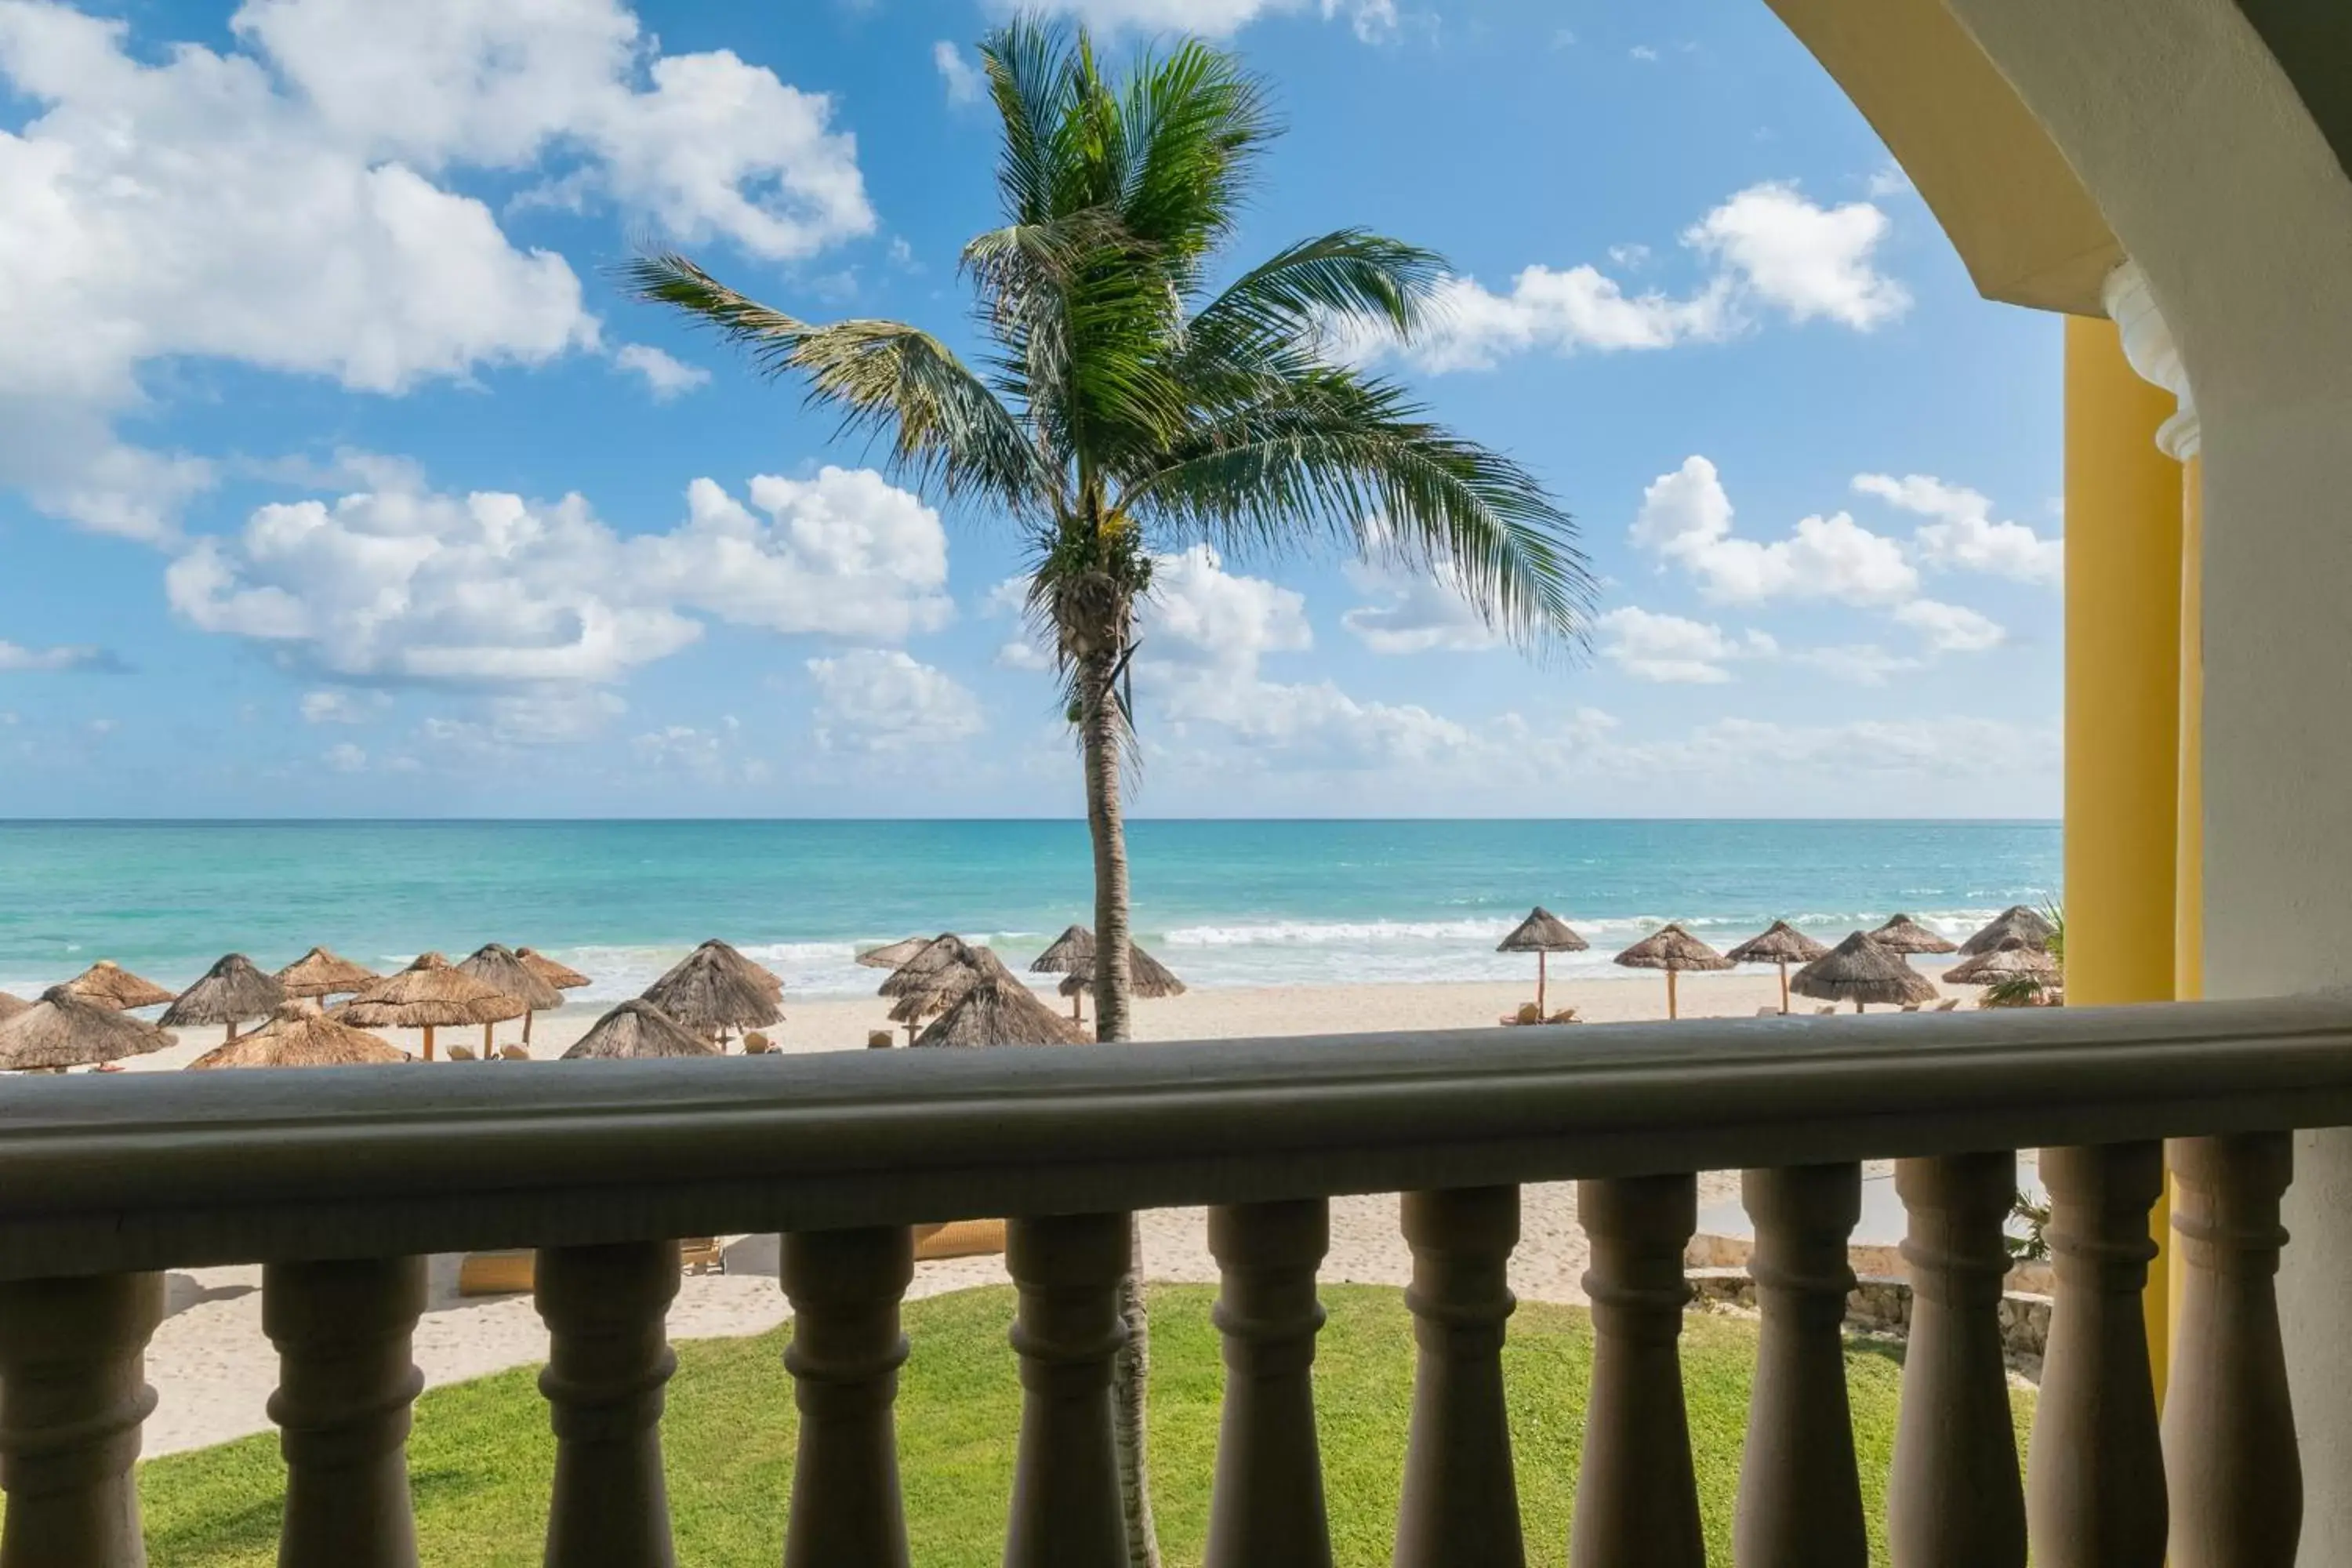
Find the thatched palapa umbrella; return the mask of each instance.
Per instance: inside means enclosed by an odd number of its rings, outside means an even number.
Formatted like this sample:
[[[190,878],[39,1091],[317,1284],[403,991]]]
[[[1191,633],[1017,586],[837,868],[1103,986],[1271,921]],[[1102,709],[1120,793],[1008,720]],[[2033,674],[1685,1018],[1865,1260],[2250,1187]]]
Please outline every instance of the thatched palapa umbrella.
[[[1677,976],[1680,972],[1719,972],[1735,967],[1731,961],[1689,933],[1677,922],[1671,922],[1617,954],[1614,962],[1622,966],[1665,971],[1670,1020],[1678,1017]]]
[[[92,1065],[163,1049],[175,1043],[175,1037],[158,1026],[89,1000],[65,985],[50,987],[37,1002],[0,1022],[0,1070],[62,1070],[68,1067]]]
[[[855,962],[862,966],[893,971],[902,965],[930,942],[934,939],[923,937],[911,937],[896,942],[863,950],[856,953]]]
[[[961,997],[912,1041],[913,1047],[974,1047],[1014,1046],[1073,1045],[1086,1043],[1081,1030],[1039,1000],[1025,984],[1006,972],[982,975],[966,989]]]
[[[2045,915],[2023,904],[2012,906],[1959,944],[1958,952],[1964,957],[1972,957],[1998,951],[2008,938],[2016,937],[2031,948],[2044,949],[2057,929]]]
[[[1869,933],[1879,945],[1898,954],[1948,954],[1957,951],[1956,945],[1904,913],[1897,913],[1881,927]]]
[[[1878,942],[1874,933],[1855,931],[1826,955],[1805,965],[1792,977],[1791,986],[1797,994],[1832,1003],[1852,1001],[1860,1014],[1867,1004],[1901,1005],[1935,1001],[1938,994],[1933,983],[1909,966],[1901,954]]]
[[[592,984],[590,977],[540,952],[531,947],[525,946],[515,949],[515,957],[534,974],[559,991],[584,987]]]
[[[1586,951],[1590,944],[1562,921],[1542,907],[1538,905],[1521,923],[1499,942],[1496,951],[1505,952],[1536,952],[1538,958],[1538,977],[1536,1006],[1538,1018],[1547,1016],[1546,1003],[1549,952]]]
[[[1725,956],[1734,963],[1774,962],[1779,969],[1783,1016],[1790,1012],[1790,963],[1809,963],[1830,953],[1831,948],[1796,931],[1784,921],[1776,921],[1767,931],[1731,950]]]
[[[159,1021],[163,1027],[174,1028],[217,1024],[226,1026],[226,1042],[236,1039],[238,1024],[247,1019],[269,1016],[287,998],[279,982],[259,971],[243,953],[226,954],[199,980],[173,1002]]]
[[[917,1024],[924,1017],[944,1011],[957,1001],[981,978],[998,976],[1011,978],[1010,972],[990,948],[970,944],[950,932],[930,940],[882,982],[877,994],[896,999],[889,1018],[908,1026],[911,1043]]]
[[[674,1020],[652,1003],[633,998],[610,1010],[564,1054],[562,1059],[633,1059],[716,1056],[721,1054],[718,1047]]]
[[[100,960],[79,976],[65,984],[65,988],[80,1000],[118,1011],[170,1004],[174,998],[173,994],[108,960]]]
[[[299,998],[282,1003],[261,1028],[218,1047],[189,1064],[189,1069],[299,1068],[389,1064],[408,1061],[407,1054],[379,1037],[325,1016],[313,999]]]
[[[722,941],[705,941],[641,994],[680,1025],[722,1037],[726,1029],[763,1027],[782,1021],[782,980]]]
[[[423,1058],[433,1060],[436,1027],[490,1024],[521,1016],[528,1009],[520,1000],[449,964],[439,952],[427,952],[404,969],[383,980],[337,1009],[336,1016],[348,1024],[368,1028],[415,1027],[423,1030]]]
[[[1072,1022],[1083,1022],[1083,999],[1094,987],[1097,945],[1090,929],[1073,925],[1031,965],[1033,972],[1062,972],[1066,976],[1058,987],[1060,994],[1072,999]],[[1184,994],[1188,987],[1153,954],[1129,941],[1129,995],[1134,1000],[1160,1000]]]
[[[530,1039],[535,1010],[561,1006],[562,999],[558,989],[501,944],[487,943],[456,967],[522,1003],[525,1008],[523,1039],[526,1047]],[[493,1025],[485,1023],[484,1047],[486,1060],[491,1051]]]
[[[32,1005],[11,994],[0,993],[0,1020],[4,1020],[26,1009]]]
[[[382,976],[320,946],[314,946],[300,959],[280,970],[275,976],[289,998],[318,998],[338,994],[355,994],[378,982]]]
[[[2046,952],[2019,936],[2009,936],[1995,949],[1969,957],[1945,973],[1943,977],[1948,983],[1966,984],[1991,984],[2006,979],[2025,977],[2047,984],[2055,983],[2061,975],[2060,964]]]

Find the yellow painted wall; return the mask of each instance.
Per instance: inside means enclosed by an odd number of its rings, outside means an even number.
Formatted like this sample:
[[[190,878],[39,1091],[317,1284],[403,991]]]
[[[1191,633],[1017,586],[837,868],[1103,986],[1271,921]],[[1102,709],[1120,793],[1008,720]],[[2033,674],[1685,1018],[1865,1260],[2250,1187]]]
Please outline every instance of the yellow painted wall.
[[[2172,1001],[2179,932],[2176,878],[2180,836],[2183,471],[2156,446],[2157,430],[2176,411],[2172,395],[2139,379],[2124,359],[2116,329],[2105,321],[2070,317],[2065,325],[2065,439],[2066,569],[2064,846],[2067,1001],[2073,1005]],[[2167,1267],[2157,1268],[2146,1296],[2148,1334],[2160,1398],[2165,1380],[2168,1331]],[[2151,1221],[2160,1246],[2168,1239],[2168,1205],[2160,1205]]]

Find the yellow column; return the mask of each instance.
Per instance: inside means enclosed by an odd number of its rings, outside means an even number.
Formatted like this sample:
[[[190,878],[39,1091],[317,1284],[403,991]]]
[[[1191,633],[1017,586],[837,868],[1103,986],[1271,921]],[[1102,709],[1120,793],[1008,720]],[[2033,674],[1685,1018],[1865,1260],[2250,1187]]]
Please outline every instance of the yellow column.
[[[2189,415],[2183,474],[2179,670],[2179,758],[2176,873],[2175,996],[2180,1000],[2199,1000],[2203,996],[2203,846],[2201,742],[2204,680],[2201,606],[2202,532],[2201,458],[2197,451],[2193,412]],[[2171,426],[2179,433],[2183,420],[2177,416]]]
[[[2138,377],[2125,358],[2116,326],[2108,321],[2072,318],[2065,322],[2065,984],[2070,1005],[2170,1001],[2175,996],[2176,870],[2179,832],[2182,482],[2179,466],[2158,449],[2158,430],[2174,412],[2173,397]],[[2168,1331],[2166,1289],[2153,1284],[2147,1296],[2150,1343],[2161,1395]],[[2161,1246],[2167,1217],[2159,1211],[2157,1233]]]

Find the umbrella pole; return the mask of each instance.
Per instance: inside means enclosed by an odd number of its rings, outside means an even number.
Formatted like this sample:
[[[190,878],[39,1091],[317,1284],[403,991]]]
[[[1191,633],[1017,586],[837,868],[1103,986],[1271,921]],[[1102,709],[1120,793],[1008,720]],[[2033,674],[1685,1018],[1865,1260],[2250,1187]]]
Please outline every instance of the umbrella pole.
[[[1666,984],[1670,1021],[1678,1018],[1677,983],[1677,972],[1670,967],[1666,972]]]
[[[237,1037],[236,1021],[232,1020],[226,1025],[225,1044],[233,1043]]]
[[[494,1055],[493,1043],[493,1034],[495,1026],[492,1022],[484,1024],[483,1048],[483,1059],[488,1062]]]
[[[1778,962],[1781,997],[1781,1013],[1784,1016],[1790,1015],[1790,1004],[1789,984],[1788,963],[1786,958]]]
[[[532,1025],[535,1016],[534,1012],[527,1010],[525,1016],[525,1025],[522,1036],[522,1042],[527,1048],[532,1040]]]
[[[433,1025],[425,1025],[423,1028],[423,1056],[425,1060],[429,1061],[435,1059],[434,1055],[435,1033]]]
[[[1537,1001],[1538,1023],[1548,1016],[1546,1010],[1548,952],[1538,950],[1538,984]]]

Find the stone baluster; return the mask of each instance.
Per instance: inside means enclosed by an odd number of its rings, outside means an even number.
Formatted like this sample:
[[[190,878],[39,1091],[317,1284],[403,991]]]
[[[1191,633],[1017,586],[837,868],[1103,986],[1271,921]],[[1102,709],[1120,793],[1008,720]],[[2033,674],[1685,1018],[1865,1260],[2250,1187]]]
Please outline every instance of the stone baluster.
[[[2296,1560],[2303,1509],[2301,1473],[2273,1282],[2286,1233],[2280,1224],[2280,1200],[2292,1176],[2292,1146],[2287,1133],[2263,1133],[2174,1141],[2168,1149],[2174,1177],[2173,1225],[2186,1266],[2182,1300],[2176,1305],[2172,1366],[2163,1417],[2163,1436],[2171,1500],[2170,1568],[2289,1568]]]
[[[1328,1247],[1328,1203],[1317,1199],[1212,1208],[1208,1219],[1209,1244],[1221,1269],[1222,1288],[1213,1318],[1223,1337],[1226,1378],[1205,1556],[1206,1568],[1258,1568],[1277,1563],[1290,1568],[1328,1568],[1331,1559],[1310,1378],[1317,1334],[1326,1317],[1317,1297],[1316,1271]]]
[[[1117,1214],[1015,1220],[1008,1225],[1007,1263],[1020,1298],[1012,1336],[1024,1393],[1004,1568],[1121,1568],[1128,1561],[1128,1539],[1114,1447],[1111,1381],[1113,1362],[1125,1340],[1118,1293],[1132,1256],[1129,1215]]]
[[[667,1568],[674,1561],[659,1429],[667,1384],[677,1362],[666,1338],[666,1315],[679,1285],[680,1250],[676,1240],[542,1248],[533,1266],[535,1303],[550,1331],[550,1356],[540,1379],[558,1445],[544,1562],[551,1568]]]
[[[2046,1235],[2054,1265],[2056,1289],[2029,1455],[2028,1509],[2035,1563],[2046,1568],[2162,1568],[2167,1554],[2166,1487],[2143,1300],[2148,1265],[2158,1251],[2149,1229],[2149,1210],[2162,1192],[2162,1146],[2147,1142],[2119,1145],[2044,1150],[2038,1164],[2052,1204]]]
[[[1505,1186],[1403,1194],[1401,1225],[1414,1260],[1406,1302],[1413,1317],[1417,1353],[1412,1413],[1394,1561],[1395,1568],[1523,1568],[1525,1554],[1506,1408],[1501,1358],[1506,1325],[1517,1304],[1507,1284],[1507,1263],[1519,1237],[1519,1190]]]
[[[784,1561],[787,1568],[824,1568],[854,1563],[865,1568],[905,1568],[908,1556],[893,1413],[898,1373],[909,1350],[900,1326],[900,1303],[913,1275],[913,1232],[904,1226],[785,1235],[782,1241],[782,1280],[795,1314],[784,1363],[793,1378],[801,1422]]]
[[[1578,1211],[1591,1245],[1591,1265],[1582,1279],[1594,1322],[1594,1358],[1570,1542],[1570,1568],[1705,1568],[1705,1552],[1676,1345],[1689,1293],[1683,1256],[1696,1227],[1696,1179],[1688,1174],[1580,1182]]]
[[[2015,1197],[2015,1154],[1999,1152],[1898,1161],[1895,1184],[1909,1217],[1902,1254],[1911,1271],[1913,1303],[1889,1496],[1888,1533],[1895,1568],[2022,1568],[2026,1561],[2026,1521],[1999,1318],[2003,1279],[2011,1265],[2003,1228]]]
[[[278,1427],[288,1475],[278,1561],[284,1568],[414,1568],[417,1559],[404,1447],[423,1378],[412,1357],[412,1332],[426,1301],[426,1263],[421,1257],[274,1263],[263,1270],[262,1327],[279,1352],[279,1382],[267,1406]]]
[[[1736,1514],[1733,1557],[1738,1568],[1865,1568],[1868,1546],[1851,1420],[1842,1328],[1854,1280],[1846,1248],[1861,1210],[1861,1167],[1845,1163],[1745,1172],[1743,1197],[1757,1234],[1749,1266],[1761,1314],[1759,1342]]]
[[[156,1402],[144,1379],[143,1348],[162,1316],[164,1282],[160,1273],[6,1282],[0,1285],[0,1490],[6,1492],[5,1527],[0,1527],[0,1568],[143,1568],[146,1560],[131,1471],[140,1449],[142,1424]]]

